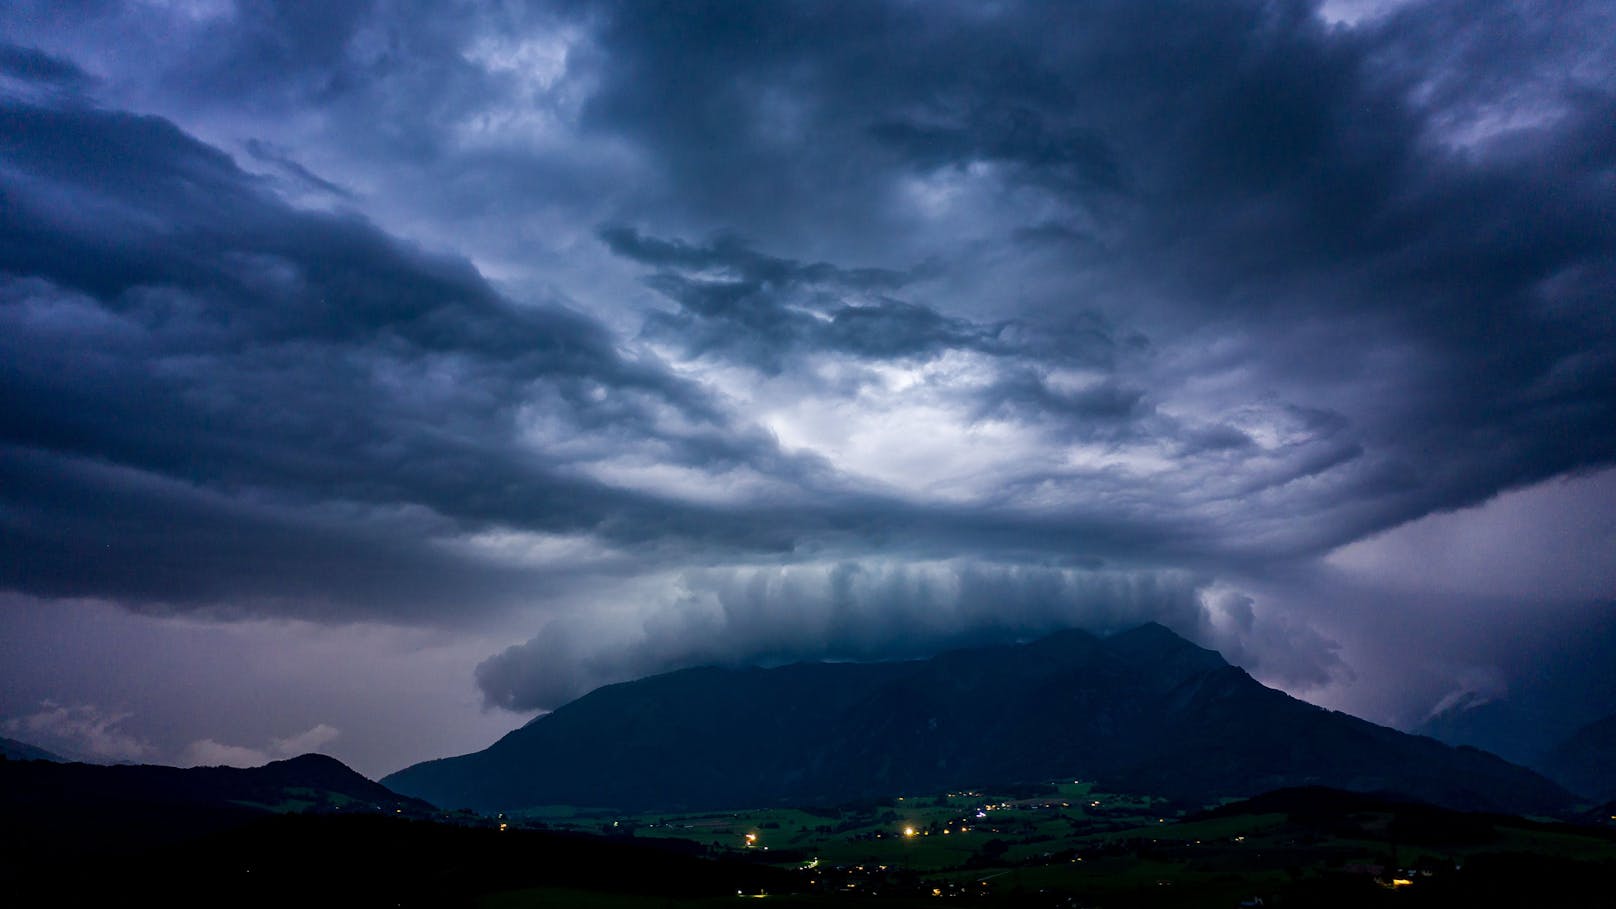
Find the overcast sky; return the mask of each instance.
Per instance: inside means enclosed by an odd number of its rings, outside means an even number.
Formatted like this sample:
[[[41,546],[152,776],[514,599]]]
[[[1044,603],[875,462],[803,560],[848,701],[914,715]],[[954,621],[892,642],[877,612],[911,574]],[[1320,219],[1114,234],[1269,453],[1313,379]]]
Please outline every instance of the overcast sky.
[[[339,3],[13,1],[0,8],[0,734],[96,759],[243,764],[318,748],[373,775],[469,749],[595,686],[686,665],[923,656],[951,646],[1160,620],[1297,696],[1408,728],[1457,698],[1500,698],[1557,672],[1583,693],[1576,714],[1616,711],[1616,691],[1580,684],[1616,661],[1616,10],[1609,2],[1355,2]]]

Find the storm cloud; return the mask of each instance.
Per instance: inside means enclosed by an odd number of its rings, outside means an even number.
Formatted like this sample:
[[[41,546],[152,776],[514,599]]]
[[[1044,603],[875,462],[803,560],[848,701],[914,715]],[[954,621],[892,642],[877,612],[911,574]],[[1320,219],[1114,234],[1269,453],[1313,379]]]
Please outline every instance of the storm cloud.
[[[1404,723],[1475,680],[1523,672],[1502,644],[1543,614],[1565,628],[1602,623],[1616,576],[1597,566],[1579,585],[1520,584],[1509,601],[1411,595],[1404,558],[1375,540],[1444,515],[1485,523],[1513,490],[1550,518],[1565,509],[1552,484],[1606,481],[1616,441],[1616,16],[1606,4],[1235,2],[1212,4],[472,4],[453,13],[405,4],[15,4],[0,17],[0,589],[72,612],[85,596],[155,616],[399,626],[502,637],[474,675],[487,704],[545,710],[597,684],[691,664],[920,656],[949,646],[1157,619],[1220,650],[1268,681]],[[1391,696],[1395,614],[1438,637],[1484,612],[1498,635],[1456,634],[1443,668]],[[185,742],[261,742],[328,721],[307,715],[277,733],[219,728]]]

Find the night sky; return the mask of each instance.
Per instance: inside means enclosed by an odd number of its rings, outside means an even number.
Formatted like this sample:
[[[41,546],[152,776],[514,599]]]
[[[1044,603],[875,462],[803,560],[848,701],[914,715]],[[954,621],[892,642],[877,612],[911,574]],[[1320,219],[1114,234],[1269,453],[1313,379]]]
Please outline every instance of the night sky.
[[[12,1],[0,6],[0,734],[97,760],[248,764],[317,748],[371,775],[482,746],[527,719],[601,684],[689,665],[910,657],[1079,626],[1104,633],[1156,619],[1299,697],[1409,729],[1447,705],[1526,698],[1564,725],[1616,709],[1616,5],[1606,2],[1359,2],[335,3]]]

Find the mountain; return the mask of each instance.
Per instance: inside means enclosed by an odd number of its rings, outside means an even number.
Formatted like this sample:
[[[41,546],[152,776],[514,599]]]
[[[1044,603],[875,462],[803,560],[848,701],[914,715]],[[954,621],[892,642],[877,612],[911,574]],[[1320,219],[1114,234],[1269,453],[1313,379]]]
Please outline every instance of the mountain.
[[[542,904],[661,905],[666,897],[708,898],[783,889],[796,882],[791,873],[735,858],[706,859],[694,843],[525,830],[474,817],[449,817],[422,801],[398,795],[329,757],[311,754],[255,768],[116,766],[0,760],[0,891],[10,906],[118,905],[279,907],[291,905],[439,907],[481,905],[480,895],[513,889]]]
[[[1540,769],[1553,779],[1575,792],[1602,801],[1616,800],[1616,713],[1582,727],[1548,753],[1539,764]]]
[[[1261,685],[1243,671],[1154,623],[1107,639],[1071,630],[1032,643],[954,651],[923,661],[858,664],[807,663],[768,669],[697,668],[600,688],[518,729],[482,752],[418,764],[383,779],[385,786],[446,806],[494,810],[548,804],[665,810],[841,803],[864,798],[1077,776],[1114,790],[1153,793],[1194,804],[1302,784],[1399,793],[1454,807],[1523,812],[1555,811],[1569,804],[1570,794],[1532,772],[1475,749],[1451,747],[1316,707]]]
[[[253,768],[208,767],[182,768],[147,765],[99,765],[0,760],[0,813],[8,822],[0,827],[0,853],[8,856],[121,853],[135,846],[152,847],[220,832],[272,814],[300,811],[423,817],[438,813],[432,805],[394,793],[327,756],[310,754]]]
[[[253,768],[215,767],[182,768],[152,765],[94,765],[75,763],[8,762],[0,766],[0,796],[10,801],[34,799],[59,803],[69,798],[86,802],[233,805],[268,811],[307,810],[338,810],[346,806],[433,813],[432,805],[398,794],[362,776],[334,758],[317,754],[307,754]]]
[[[1456,746],[1467,745],[1485,750],[1517,763],[1526,764],[1543,753],[1556,740],[1555,733],[1545,731],[1545,717],[1529,703],[1523,703],[1521,699],[1491,699],[1470,695],[1457,700],[1409,731]],[[1557,734],[1562,736],[1572,727],[1567,725]]]
[[[53,753],[21,741],[0,737],[0,758],[15,761],[37,761],[64,762],[65,759]]]
[[[1467,692],[1446,698],[1441,708],[1410,731],[1453,745],[1470,745],[1541,771],[1543,757],[1585,725],[1616,710],[1616,674],[1610,671],[1611,656],[1616,653],[1616,603],[1612,608],[1601,610],[1573,632],[1562,630],[1551,635],[1548,641],[1531,645],[1514,664],[1489,667],[1498,673],[1484,691]]]

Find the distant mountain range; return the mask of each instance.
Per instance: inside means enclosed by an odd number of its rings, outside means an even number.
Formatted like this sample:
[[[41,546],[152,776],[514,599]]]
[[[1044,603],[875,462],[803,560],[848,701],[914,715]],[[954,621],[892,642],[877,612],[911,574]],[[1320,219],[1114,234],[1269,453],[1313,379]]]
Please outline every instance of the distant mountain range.
[[[1457,699],[1410,730],[1415,734],[1427,736],[1452,745],[1467,745],[1485,750],[1525,766],[1539,757],[1572,728],[1573,722],[1561,718],[1545,717],[1537,704],[1525,699],[1494,699],[1472,694]]]
[[[1611,602],[1575,633],[1555,635],[1552,646],[1536,648],[1530,662],[1495,668],[1499,674],[1486,689],[1448,697],[1441,708],[1409,731],[1455,745],[1478,747],[1543,773],[1549,770],[1548,758],[1591,723],[1616,713],[1616,672],[1610,671],[1611,654],[1616,652],[1616,601]]]
[[[1548,753],[1538,764],[1543,772],[1575,792],[1600,801],[1616,801],[1616,713],[1581,728]]]
[[[808,663],[768,669],[697,668],[601,688],[513,732],[482,752],[415,765],[382,780],[389,788],[448,807],[502,810],[548,804],[665,810],[828,804],[882,796],[1065,778],[1084,778],[1116,791],[1146,792],[1197,804],[1292,786],[1330,786],[1354,791],[1396,793],[1455,808],[1543,814],[1568,807],[1570,794],[1535,773],[1476,749],[1456,748],[1313,706],[1268,687],[1158,624],[1103,639],[1080,631],[1063,632],[1032,643],[955,651],[922,661],[875,663]]]
[[[1535,770],[1578,795],[1597,800],[1616,800],[1616,713],[1573,728],[1566,721],[1548,722],[1530,707],[1507,699],[1473,703],[1460,703],[1426,721],[1415,731],[1450,744],[1471,745],[1490,750]]]

